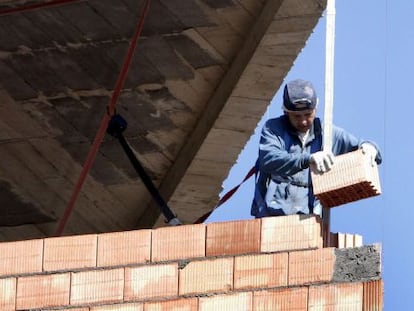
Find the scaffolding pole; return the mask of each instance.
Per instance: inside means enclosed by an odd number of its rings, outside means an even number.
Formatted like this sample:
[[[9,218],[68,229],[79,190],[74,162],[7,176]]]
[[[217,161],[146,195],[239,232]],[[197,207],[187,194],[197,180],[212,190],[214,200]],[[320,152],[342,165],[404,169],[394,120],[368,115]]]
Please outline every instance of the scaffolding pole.
[[[335,32],[335,0],[327,0],[326,19],[326,43],[325,66],[325,91],[324,110],[323,133],[323,150],[328,151],[332,151],[332,135],[333,113],[333,104],[334,82],[334,54]],[[324,246],[330,246],[330,208],[323,207],[323,234]]]

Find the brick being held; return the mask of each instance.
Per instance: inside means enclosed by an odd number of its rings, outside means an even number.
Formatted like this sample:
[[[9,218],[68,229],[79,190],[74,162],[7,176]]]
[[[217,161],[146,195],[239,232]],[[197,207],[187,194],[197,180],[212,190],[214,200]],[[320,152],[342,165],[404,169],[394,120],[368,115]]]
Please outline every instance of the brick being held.
[[[330,171],[321,174],[314,171],[311,172],[312,181],[314,194],[322,203],[326,207],[334,207],[366,198],[376,196],[381,194],[381,187],[377,163],[372,163],[371,159],[359,149],[358,150],[344,154],[335,157],[335,164]]]

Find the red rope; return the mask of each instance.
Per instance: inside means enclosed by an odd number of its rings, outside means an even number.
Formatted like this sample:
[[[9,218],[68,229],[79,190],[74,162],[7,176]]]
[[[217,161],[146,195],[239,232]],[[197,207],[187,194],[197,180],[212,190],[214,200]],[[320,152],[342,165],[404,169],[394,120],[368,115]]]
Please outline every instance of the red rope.
[[[229,191],[220,199],[218,203],[213,209],[202,216],[193,223],[198,224],[204,222],[212,213],[213,211],[223,204],[229,199],[233,196],[233,195],[243,183],[251,177],[255,172],[256,170],[254,165],[249,171],[244,178],[241,183],[240,183]]]
[[[74,207],[76,201],[87,175],[94,161],[95,157],[106,131],[110,119],[115,112],[115,107],[130,66],[135,50],[137,42],[142,30],[144,20],[149,8],[150,0],[146,0],[142,13],[137,23],[137,26],[134,34],[132,38],[122,67],[109,103],[107,111],[102,120],[94,141],[85,161],[80,175],[68,204],[61,219],[56,232],[55,236],[61,236],[62,233]]]
[[[33,4],[26,5],[10,8],[1,9],[0,12],[0,16],[2,15],[6,15],[23,12],[29,11],[37,9],[44,8],[61,5],[63,4],[67,4],[75,2],[86,1],[84,0],[51,0],[51,1]]]

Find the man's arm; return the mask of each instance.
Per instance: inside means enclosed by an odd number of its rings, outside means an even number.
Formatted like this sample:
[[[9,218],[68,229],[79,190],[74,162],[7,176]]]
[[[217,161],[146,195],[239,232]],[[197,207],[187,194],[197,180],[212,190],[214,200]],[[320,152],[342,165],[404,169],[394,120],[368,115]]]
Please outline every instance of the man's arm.
[[[374,142],[358,138],[341,128],[334,126],[333,131],[333,148],[332,152],[336,155],[342,154],[353,151],[359,149],[368,149],[364,147],[368,144],[372,146],[376,149],[375,161],[379,164],[382,162],[382,157],[380,151],[378,147]]]
[[[309,167],[310,154],[300,151],[300,146],[294,146],[298,148],[298,152],[290,153],[286,150],[286,143],[283,138],[285,129],[274,120],[267,121],[262,130],[259,147],[259,168],[266,173],[287,176],[292,175],[305,168]]]

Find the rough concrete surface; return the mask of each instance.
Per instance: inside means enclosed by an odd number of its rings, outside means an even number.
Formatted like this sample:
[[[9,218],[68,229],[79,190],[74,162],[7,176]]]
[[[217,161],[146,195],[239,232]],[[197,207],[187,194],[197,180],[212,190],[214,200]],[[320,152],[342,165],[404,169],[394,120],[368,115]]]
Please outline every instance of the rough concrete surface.
[[[351,248],[335,249],[336,259],[333,280],[339,282],[351,282],[358,281],[375,280],[381,278],[381,248],[377,245],[370,245],[357,248]]]

